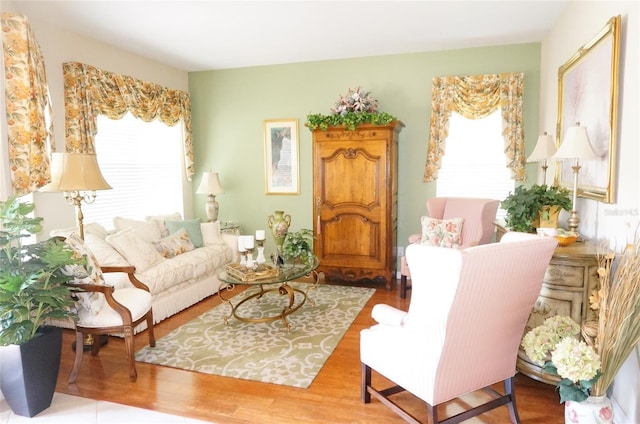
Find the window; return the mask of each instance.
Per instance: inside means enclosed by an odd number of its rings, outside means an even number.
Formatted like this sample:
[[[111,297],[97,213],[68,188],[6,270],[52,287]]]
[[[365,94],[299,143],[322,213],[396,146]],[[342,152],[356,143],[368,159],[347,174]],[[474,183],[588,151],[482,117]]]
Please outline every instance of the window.
[[[489,198],[503,200],[514,188],[514,181],[511,177],[511,172],[507,167],[504,152],[504,139],[502,135],[502,124],[500,108],[483,119],[468,119],[457,113],[453,112],[450,119],[448,136],[446,142],[445,153],[442,159],[442,164],[437,181],[437,196]],[[497,215],[497,219],[503,219],[506,211],[499,209]]]
[[[85,222],[96,222],[108,228],[113,228],[112,220],[114,216],[124,216],[141,220],[144,216],[180,212],[184,217],[182,179],[182,125],[169,126],[157,120],[148,123],[134,117],[129,113],[119,120],[112,120],[99,114],[97,121],[98,132],[95,138],[95,143],[98,162],[103,176],[114,189],[97,192],[95,203],[83,206],[83,210]]]

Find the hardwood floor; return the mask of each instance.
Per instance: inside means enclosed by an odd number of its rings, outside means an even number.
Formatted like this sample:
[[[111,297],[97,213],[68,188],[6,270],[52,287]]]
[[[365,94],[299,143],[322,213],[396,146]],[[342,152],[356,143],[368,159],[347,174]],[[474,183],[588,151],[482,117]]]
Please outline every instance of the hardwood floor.
[[[401,300],[395,287],[391,291],[378,287],[374,295],[357,318],[310,387],[306,389],[259,383],[198,373],[137,362],[138,379],[134,384],[129,381],[123,341],[112,337],[96,358],[85,352],[79,378],[75,384],[67,384],[67,378],[73,364],[73,352],[70,346],[73,339],[73,331],[65,330],[62,360],[57,387],[58,392],[133,406],[224,424],[271,423],[402,423],[402,419],[374,399],[371,404],[363,404],[360,399],[359,331],[375,323],[371,318],[371,308],[378,303],[386,303],[405,310],[408,306],[410,297]],[[553,386],[541,383],[519,374],[516,378],[516,392],[518,408],[522,424],[560,424],[564,422],[563,407]],[[158,338],[220,303],[216,295],[156,325],[155,333]],[[423,422],[427,422],[426,408],[423,402],[409,394],[404,393],[397,396],[408,410]],[[499,408],[465,423],[509,424],[507,407]],[[473,404],[484,398],[481,391],[440,407],[439,413],[450,415],[466,404]],[[140,348],[148,343],[146,332],[136,336],[136,347]],[[374,372],[373,383],[379,386],[383,379]]]

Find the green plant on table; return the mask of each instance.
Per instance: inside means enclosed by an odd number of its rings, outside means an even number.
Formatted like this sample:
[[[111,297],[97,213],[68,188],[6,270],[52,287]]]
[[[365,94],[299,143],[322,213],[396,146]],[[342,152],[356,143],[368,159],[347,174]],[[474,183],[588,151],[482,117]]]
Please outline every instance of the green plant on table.
[[[303,263],[308,265],[312,263],[315,257],[313,250],[313,244],[314,238],[312,230],[308,229],[303,229],[296,232],[289,232],[287,235],[283,244],[283,258],[287,260],[301,260]]]
[[[82,263],[83,260],[74,258],[74,252],[65,242],[55,238],[33,244],[23,245],[23,239],[42,230],[42,218],[30,216],[34,209],[34,204],[20,202],[13,196],[0,203],[0,346],[15,344],[22,344],[36,337],[40,328],[48,323],[49,319],[74,319],[75,315],[70,308],[75,304],[71,294],[75,290],[66,284],[74,277],[63,274],[62,270],[68,265]]]
[[[570,210],[572,206],[571,195],[569,191],[563,188],[557,186],[537,185],[533,185],[528,188],[523,186],[519,186],[502,201],[501,206],[507,213],[505,219],[505,225],[513,231],[528,232],[534,231],[534,224],[539,212],[543,206],[557,206],[566,210]]]

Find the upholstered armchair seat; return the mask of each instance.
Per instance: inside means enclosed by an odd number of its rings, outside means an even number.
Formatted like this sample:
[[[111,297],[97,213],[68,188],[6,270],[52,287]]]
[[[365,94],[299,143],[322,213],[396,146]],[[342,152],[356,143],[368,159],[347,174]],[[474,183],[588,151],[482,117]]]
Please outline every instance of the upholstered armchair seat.
[[[500,242],[459,249],[450,249],[418,244],[409,245],[406,252],[414,284],[410,305],[406,312],[387,305],[374,305],[372,316],[377,324],[360,332],[360,355],[362,366],[362,380],[361,393],[363,402],[370,403],[372,395],[408,421],[415,423],[420,422],[402,409],[393,395],[405,390],[426,402],[428,414],[433,424],[439,423],[437,406],[475,390],[484,389],[494,398],[486,404],[474,406],[471,410],[441,422],[457,423],[501,405],[508,404],[513,424],[519,422],[515,401],[513,382],[518,351],[527,320],[540,291],[543,278],[557,243],[553,238],[513,232],[505,235]],[[382,390],[372,387],[372,369],[392,381],[394,386]],[[488,386],[504,381],[505,391],[501,394]]]
[[[137,371],[135,366],[134,329],[139,325],[145,322],[150,346],[155,346],[155,338],[153,324],[152,296],[148,287],[134,276],[135,266],[122,266],[100,267],[91,251],[82,239],[73,234],[65,240],[78,256],[85,259],[87,265],[71,265],[63,271],[74,278],[69,284],[76,288],[76,301],[77,319],[74,325],[76,334],[76,353],[73,367],[69,375],[68,382],[73,383],[77,380],[81,366],[84,350],[84,335],[88,334],[97,336],[115,334],[122,335],[125,343],[125,349],[129,367],[129,379],[135,382],[137,378]],[[117,288],[105,283],[103,272],[118,272],[127,274],[134,287]],[[99,353],[101,345],[100,337],[94,337],[90,353],[95,356]]]
[[[463,218],[459,248],[463,249],[469,247],[489,243],[492,239],[495,229],[495,218],[500,201],[492,199],[447,197],[434,197],[426,201],[427,217],[445,220],[457,218]],[[401,256],[401,273],[400,292],[401,298],[406,298],[406,292],[412,288],[407,281],[410,277],[410,270],[405,256]],[[413,234],[408,237],[409,244],[421,243],[422,234]]]

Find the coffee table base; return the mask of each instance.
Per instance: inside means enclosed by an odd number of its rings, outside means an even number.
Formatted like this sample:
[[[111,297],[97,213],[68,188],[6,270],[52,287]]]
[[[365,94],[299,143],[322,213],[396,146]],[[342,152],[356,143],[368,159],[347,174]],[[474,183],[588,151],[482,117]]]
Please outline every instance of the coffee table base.
[[[232,316],[240,321],[250,323],[263,323],[281,320],[288,332],[292,326],[286,317],[299,309],[305,304],[308,298],[312,306],[315,306],[315,302],[307,296],[307,292],[301,290],[290,286],[286,281],[277,287],[265,289],[263,285],[259,285],[259,291],[249,295],[234,305],[231,301],[231,297],[225,298],[223,294],[225,290],[230,291],[234,289],[234,284],[229,284],[219,289],[219,296],[221,300],[228,304],[231,308],[230,314],[223,319],[226,326]],[[288,303],[279,314],[266,317],[254,318],[243,316],[237,310],[245,303],[259,298],[268,293],[274,293],[276,292],[283,296],[288,296]],[[309,283],[311,288],[317,287],[317,277],[314,276],[314,283]],[[302,295],[301,300],[296,303],[295,292]]]

